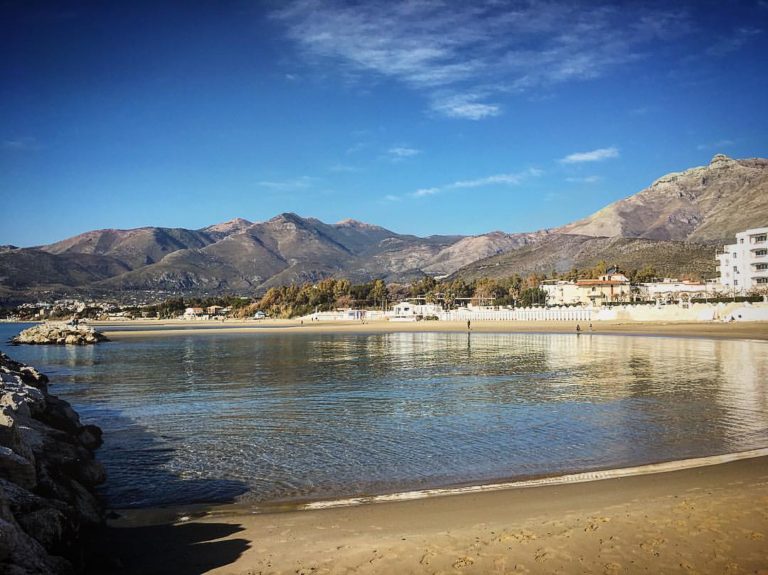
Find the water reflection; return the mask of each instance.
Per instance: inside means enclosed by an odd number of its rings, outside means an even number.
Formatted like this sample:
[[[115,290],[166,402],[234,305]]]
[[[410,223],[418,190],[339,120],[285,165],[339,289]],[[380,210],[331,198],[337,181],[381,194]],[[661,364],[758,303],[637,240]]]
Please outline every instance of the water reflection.
[[[99,454],[115,471],[106,492],[114,505],[123,505],[126,495],[120,468],[135,467],[147,475],[131,498],[152,504],[167,502],[169,495],[152,477],[152,468],[182,479],[224,479],[247,484],[250,490],[244,498],[261,501],[359,494],[638,464],[768,446],[768,348],[764,342],[566,334],[478,334],[407,333],[370,335],[297,334],[196,335],[118,342],[93,348],[14,348],[12,354],[56,375],[57,391],[75,403],[84,416],[102,425],[113,442]],[[161,442],[148,446],[144,438],[128,432],[127,420]]]

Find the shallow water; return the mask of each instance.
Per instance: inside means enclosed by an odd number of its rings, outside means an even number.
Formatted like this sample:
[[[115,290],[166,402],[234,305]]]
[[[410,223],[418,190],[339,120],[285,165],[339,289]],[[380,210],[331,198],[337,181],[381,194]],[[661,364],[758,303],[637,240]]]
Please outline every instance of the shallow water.
[[[54,380],[52,391],[71,401],[84,420],[104,428],[106,442],[98,454],[110,474],[104,493],[113,507],[238,500],[249,502],[330,498],[601,469],[768,447],[768,346],[765,342],[649,337],[560,334],[401,333],[397,334],[226,334],[222,333],[125,340],[92,347],[1,347],[14,358],[38,366]],[[20,327],[0,324],[0,340],[4,341]]]

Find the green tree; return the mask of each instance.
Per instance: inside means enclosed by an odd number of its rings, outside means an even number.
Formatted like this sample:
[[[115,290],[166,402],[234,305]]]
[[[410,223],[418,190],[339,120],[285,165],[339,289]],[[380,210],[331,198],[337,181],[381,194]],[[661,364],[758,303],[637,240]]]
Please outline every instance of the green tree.
[[[534,305],[545,305],[547,300],[548,295],[546,291],[537,287],[534,287],[523,289],[520,295],[519,304],[523,307],[530,307]]]
[[[372,288],[370,292],[370,297],[375,307],[385,307],[386,302],[387,298],[387,287],[384,281],[380,279],[376,279],[373,283]]]

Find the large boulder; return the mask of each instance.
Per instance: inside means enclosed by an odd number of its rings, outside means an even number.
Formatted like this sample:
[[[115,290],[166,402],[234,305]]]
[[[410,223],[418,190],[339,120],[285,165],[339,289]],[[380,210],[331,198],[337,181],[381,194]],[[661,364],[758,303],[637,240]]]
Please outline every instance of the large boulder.
[[[25,329],[10,341],[15,344],[54,345],[87,345],[107,341],[106,336],[90,327],[83,325],[75,325],[68,323],[45,323]]]

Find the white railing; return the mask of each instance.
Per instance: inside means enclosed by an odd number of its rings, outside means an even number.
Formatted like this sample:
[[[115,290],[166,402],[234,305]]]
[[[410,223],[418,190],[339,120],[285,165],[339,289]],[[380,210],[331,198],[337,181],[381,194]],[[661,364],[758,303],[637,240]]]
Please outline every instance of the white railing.
[[[445,321],[576,321],[590,321],[595,311],[593,308],[573,307],[564,307],[532,308],[522,308],[495,310],[454,310],[440,313],[439,319]]]

